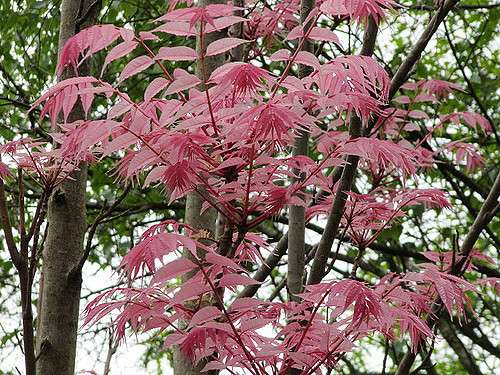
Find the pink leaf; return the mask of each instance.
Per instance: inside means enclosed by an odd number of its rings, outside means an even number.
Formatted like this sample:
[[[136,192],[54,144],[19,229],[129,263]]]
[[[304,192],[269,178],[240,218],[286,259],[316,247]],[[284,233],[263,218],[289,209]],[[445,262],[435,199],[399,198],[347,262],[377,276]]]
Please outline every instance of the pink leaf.
[[[256,285],[261,284],[261,283],[247,276],[239,274],[227,274],[223,276],[219,282],[218,286],[221,287],[232,287],[240,285]]]
[[[209,321],[214,320],[222,315],[222,313],[217,307],[213,306],[206,306],[201,309],[195,313],[191,319],[189,326],[189,327],[193,327],[199,325],[200,325]]]
[[[234,301],[231,305],[231,311],[245,312],[246,311],[255,309],[259,306],[263,304],[263,302],[257,299],[248,297],[242,297],[244,298],[239,298]]]
[[[82,61],[104,48],[106,48],[122,35],[122,30],[125,30],[112,25],[97,25],[86,28],[67,40],[60,53],[57,71],[59,76],[67,65],[71,65],[75,70]]]
[[[304,34],[302,25],[299,25],[295,27],[287,34],[286,40],[292,40],[303,37]]]
[[[313,67],[315,69],[319,69],[320,65],[320,64],[316,56],[315,57],[312,53],[305,51],[300,51],[297,55],[295,61],[297,63]]]
[[[138,33],[141,40],[145,41],[150,40],[156,40],[160,39],[156,35],[149,31],[142,31]]]
[[[239,270],[243,271],[243,269],[237,264],[232,260],[228,258],[221,255],[219,255],[215,253],[208,253],[205,258],[206,262],[210,263],[211,264],[222,266],[230,268],[234,270]]]
[[[428,119],[429,117],[425,112],[418,110],[413,110],[408,113],[408,115],[409,117],[417,119]]]
[[[199,282],[189,282],[184,284],[178,292],[174,295],[173,300],[176,303],[183,303],[188,300],[190,300],[203,294],[211,290],[210,286],[202,284],[198,281]]]
[[[409,104],[411,101],[409,97],[405,95],[403,95],[401,96],[395,97],[393,100],[394,102],[402,104]]]
[[[181,275],[187,272],[191,271],[198,267],[193,262],[186,258],[180,258],[168,263],[156,271],[153,278],[153,283],[159,283],[164,282],[173,278]]]
[[[138,43],[136,41],[130,40],[132,41],[125,41],[120,44],[119,44],[112,49],[108,54],[105,59],[104,63],[101,70],[101,77],[103,74],[105,69],[109,63],[130,53],[136,48]]]
[[[215,41],[208,45],[206,52],[206,56],[211,56],[223,53],[244,43],[248,43],[248,40],[241,39],[237,38],[222,38],[224,39],[219,39]]]
[[[109,155],[114,152],[121,150],[130,146],[138,141],[136,136],[128,132],[127,132],[115,138],[110,142],[107,143],[104,147],[103,154],[105,155]]]
[[[274,53],[269,57],[271,61],[285,61],[289,59],[290,57],[290,53],[289,51],[285,49],[281,49]]]
[[[144,100],[147,102],[151,100],[155,95],[169,85],[170,81],[162,77],[157,77],[149,84],[145,92],[144,96]]]
[[[257,318],[255,319],[249,319],[242,321],[241,327],[240,328],[242,332],[248,331],[252,330],[253,331],[261,328],[273,321],[270,319]]]
[[[180,61],[189,61],[197,59],[197,54],[195,50],[189,47],[181,46],[176,47],[162,47],[159,51],[155,58],[155,59],[159,60]]]
[[[119,83],[130,77],[141,72],[146,69],[154,63],[154,60],[147,56],[139,56],[134,59],[127,64],[121,73],[119,79]]]
[[[341,46],[340,40],[339,39],[337,35],[332,31],[328,29],[320,27],[313,27],[310,33],[309,34],[309,39],[320,41],[325,41],[332,42],[340,46]]]
[[[11,176],[10,170],[9,170],[8,166],[4,163],[0,161],[0,181],[3,181],[6,177]]]
[[[153,32],[163,32],[179,36],[196,36],[196,29],[190,26],[189,22],[167,22],[153,30]]]
[[[172,82],[165,92],[165,95],[169,95],[185,90],[187,90],[197,85],[201,82],[199,78],[194,75],[190,74],[186,74]]]

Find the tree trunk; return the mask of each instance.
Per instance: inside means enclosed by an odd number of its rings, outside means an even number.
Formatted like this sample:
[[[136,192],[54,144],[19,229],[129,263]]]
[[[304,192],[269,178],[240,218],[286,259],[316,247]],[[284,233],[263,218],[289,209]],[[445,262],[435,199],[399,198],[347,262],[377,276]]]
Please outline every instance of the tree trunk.
[[[299,298],[295,295],[303,291],[305,267],[305,207],[293,205],[289,207],[288,250],[287,284],[289,295],[289,299],[294,301],[299,302]],[[308,154],[309,133],[301,130],[294,142],[293,156],[304,155]],[[301,0],[300,21],[302,25],[315,6],[315,0]],[[301,64],[298,77],[303,78],[311,73],[311,68]],[[311,40],[306,40],[303,44],[302,49],[314,54],[314,45]],[[305,33],[312,26],[312,20],[308,24],[303,26]],[[302,175],[297,180],[302,180],[306,177]]]
[[[215,235],[217,216],[215,209],[209,209],[202,214],[201,211],[203,200],[198,193],[192,192],[187,195],[185,214],[185,223],[197,229],[206,229],[213,235]],[[173,351],[173,364],[174,374],[179,375],[199,375],[205,364],[203,361],[195,367],[189,359],[184,357],[176,346]],[[204,58],[204,64],[198,58],[196,69],[196,73],[203,81],[207,80],[212,72],[224,63],[224,54]],[[212,42],[225,36],[223,32],[213,32],[203,36],[203,44],[198,35],[196,45],[198,53]],[[199,0],[197,6],[205,6],[211,4],[225,4],[226,0]],[[206,88],[202,86],[203,91]],[[225,231],[221,228],[222,233]]]
[[[40,299],[40,312],[37,336],[40,353],[36,368],[38,375],[73,375],[75,371],[75,362],[81,283],[81,269],[73,272],[83,256],[83,244],[86,227],[85,194],[87,175],[87,167],[83,163],[77,172],[73,173],[72,179],[65,182],[55,190],[50,198],[48,206],[48,233],[43,253],[43,261],[42,272],[43,282]],[[101,1],[81,0],[62,0],[59,41],[59,51],[67,40],[81,29],[95,23],[101,7]],[[71,115],[69,122],[83,118],[83,112],[79,104]],[[68,68],[59,79],[72,77],[72,72]],[[81,76],[88,74],[88,66],[79,68]]]

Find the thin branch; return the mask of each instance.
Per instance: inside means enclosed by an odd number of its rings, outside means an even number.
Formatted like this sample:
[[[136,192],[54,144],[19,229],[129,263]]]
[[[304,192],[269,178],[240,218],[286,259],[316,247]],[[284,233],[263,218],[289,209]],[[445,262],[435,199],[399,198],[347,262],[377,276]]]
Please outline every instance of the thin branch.
[[[21,264],[21,257],[16,245],[13,235],[12,228],[7,207],[4,185],[3,179],[0,179],[0,217],[4,233],[5,240],[7,244],[7,248],[13,263],[19,271]]]
[[[500,3],[494,3],[492,4],[486,4],[468,5],[464,5],[456,6],[452,11],[469,10],[489,10],[494,9],[500,7]],[[407,5],[397,2],[401,8],[412,10],[427,11],[434,11],[437,9],[435,6],[427,5]]]
[[[468,256],[479,236],[484,229],[500,210],[500,204],[499,200],[500,194],[500,173],[498,173],[494,183],[476,218],[469,231],[460,248],[460,254],[466,257]]]
[[[495,182],[482,206],[480,211],[476,219],[470,228],[469,231],[460,248],[460,253],[463,257],[463,259],[455,264],[451,271],[454,274],[459,275],[463,274],[464,266],[468,260],[468,256],[479,236],[486,226],[500,209],[500,202],[498,202],[500,195],[500,172],[496,178]],[[396,375],[408,375],[416,357],[416,353],[408,351],[400,362]],[[428,325],[431,326],[435,324],[439,314],[435,313],[443,307],[442,301],[437,300],[432,312],[434,313],[428,320]]]
[[[268,256],[264,262],[255,273],[253,277],[256,281],[262,282],[271,274],[272,270],[276,267],[278,263],[287,251],[288,239],[288,232],[286,232],[281,238],[276,245],[274,251]],[[243,290],[238,296],[238,298],[249,297],[253,297],[261,285],[247,285]]]
[[[114,342],[113,338],[113,334],[110,328],[108,344],[108,349],[104,366],[103,375],[108,375],[110,371],[110,368],[112,357],[116,352],[119,344],[119,341]]]
[[[457,335],[455,331],[447,319],[441,318],[438,323],[439,329],[442,335],[453,350],[456,354],[461,364],[466,371],[470,374],[481,375],[482,373],[476,363],[476,361],[472,355],[467,349],[464,344]]]
[[[121,195],[114,201],[112,205],[98,215],[94,222],[90,228],[88,235],[86,244],[83,255],[76,266],[72,269],[70,273],[70,277],[75,276],[80,273],[84,265],[90,254],[92,247],[92,241],[98,226],[111,214],[114,210],[127,196],[131,189],[131,185],[129,183],[125,188]]]
[[[334,239],[336,236],[347,198],[347,194],[351,189],[357,169],[359,157],[355,155],[347,155],[347,164],[343,169],[342,173],[327,222],[313,261],[307,284],[314,284],[319,283],[324,276],[328,255],[331,250]],[[365,31],[361,55],[366,56],[370,56],[373,54],[378,28],[376,21],[372,18],[370,18]],[[357,115],[353,113],[350,120],[349,134],[352,139],[357,138],[362,135],[362,125],[361,120]]]
[[[488,120],[491,125],[497,143],[500,143],[500,138],[496,130],[496,126],[492,119],[489,115],[487,110],[478,96],[472,83],[465,71],[465,68],[460,61],[456,47],[452,40],[452,36],[445,22],[444,23],[445,34],[449,45],[457,65],[469,90],[469,93],[474,100],[478,106],[483,116]]]
[[[415,65],[420,59],[421,55],[438,28],[450,11],[461,0],[446,0],[439,8],[423,32],[406,58],[400,66],[392,79],[389,94],[389,99],[391,99],[408,78],[409,73],[411,72]]]

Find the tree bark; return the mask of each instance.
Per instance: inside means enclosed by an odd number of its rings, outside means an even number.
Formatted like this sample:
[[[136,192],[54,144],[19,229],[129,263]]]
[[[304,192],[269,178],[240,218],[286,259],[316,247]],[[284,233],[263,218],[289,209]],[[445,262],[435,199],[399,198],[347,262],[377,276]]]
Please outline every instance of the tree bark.
[[[187,194],[185,213],[185,223],[197,229],[204,229],[210,231],[211,235],[215,235],[217,217],[217,213],[212,207],[201,214],[203,199],[197,192],[191,192]],[[191,360],[187,358],[175,347],[173,351],[173,369],[175,375],[199,375],[205,364],[203,360],[198,366],[193,366]],[[208,57],[202,60],[198,59],[196,67],[196,74],[203,81],[207,80],[212,72],[224,62],[224,55],[215,55],[217,56]],[[203,36],[203,41],[197,36],[196,46],[198,53],[206,48],[206,46],[212,42],[225,36],[223,32],[212,32]],[[200,0],[197,5],[202,7],[211,4],[225,4],[226,0]],[[224,233],[224,228],[219,228],[218,232]],[[201,88],[205,90],[206,86]]]
[[[289,209],[288,248],[287,284],[289,295],[289,299],[294,301],[299,302],[299,298],[295,296],[303,291],[303,282],[305,271],[305,206],[292,205]],[[304,155],[308,154],[309,133],[302,130],[294,141],[293,156]],[[315,0],[301,0],[300,15],[300,21],[302,25],[315,6]],[[310,40],[304,41],[302,49],[309,52],[314,53],[314,43]],[[311,73],[311,68],[306,66],[300,65],[299,76],[301,79]],[[305,34],[308,29],[313,26],[310,21],[308,24],[303,26]],[[302,175],[293,180],[298,181],[302,180],[306,177]]]
[[[73,375],[75,371],[75,363],[81,284],[81,269],[76,269],[83,255],[83,244],[86,227],[85,192],[87,176],[87,166],[83,163],[72,176],[72,180],[68,180],[62,184],[52,193],[48,205],[48,232],[43,254],[43,264],[42,268],[43,286],[40,299],[39,331],[37,337],[40,352],[36,367],[38,375]],[[101,6],[101,1],[83,0],[63,0],[61,7],[59,50],[63,47],[66,40],[84,28],[96,23]],[[70,116],[70,121],[85,118],[82,109],[79,104]],[[74,73],[69,69],[65,70],[59,80],[71,77]],[[81,66],[80,74],[85,75],[89,73],[89,66]]]

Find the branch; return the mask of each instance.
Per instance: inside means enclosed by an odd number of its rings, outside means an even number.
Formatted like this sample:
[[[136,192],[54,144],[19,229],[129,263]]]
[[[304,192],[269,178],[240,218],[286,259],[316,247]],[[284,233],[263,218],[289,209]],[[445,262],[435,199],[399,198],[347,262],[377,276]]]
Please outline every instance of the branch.
[[[412,259],[422,261],[424,262],[429,260],[423,256],[423,254],[416,251],[412,251],[404,247],[392,247],[377,243],[371,243],[368,247],[375,251],[380,252],[384,254],[402,257],[414,258]],[[500,277],[500,272],[497,270],[483,265],[478,262],[473,262],[474,266],[477,268],[478,272],[483,274],[489,277]]]
[[[484,199],[486,199],[488,192],[475,181],[466,175],[461,171],[450,164],[444,160],[436,156],[436,164],[439,169],[444,175],[445,171],[449,173],[466,185],[471,191],[475,192],[480,195]],[[425,141],[422,145],[427,148],[427,145],[430,151],[434,151]]]
[[[122,204],[113,208],[113,212],[126,212],[137,213],[145,211],[149,211],[153,210],[155,211],[172,209],[173,210],[183,209],[185,205],[178,201],[170,203],[162,201],[164,202],[150,202],[135,204]],[[87,209],[102,210],[105,204],[101,202],[89,202],[85,205]]]
[[[480,110],[484,117],[488,120],[491,125],[497,143],[500,143],[500,139],[495,126],[493,119],[489,116],[488,112],[482,103],[475,90],[470,79],[468,77],[463,66],[460,61],[456,47],[451,38],[451,34],[446,25],[446,22],[444,22],[445,34],[449,45],[457,65],[467,85],[470,94],[478,106]]]
[[[375,242],[367,246],[372,250],[387,255],[401,257],[411,258],[418,261],[427,262],[428,260],[422,253],[412,250],[405,245],[391,245]],[[254,278],[259,281],[264,281],[287,251],[286,242],[281,241],[287,241],[282,238],[277,244],[273,253],[268,257],[264,263],[255,274]],[[488,267],[479,261],[473,260],[473,263],[479,273],[483,274],[489,277],[496,277],[500,278],[500,272],[496,269]],[[306,223],[306,228],[318,234],[322,235],[324,231],[322,227],[318,225],[310,223]],[[243,295],[247,297],[253,296],[259,287],[252,285],[244,289],[244,293],[250,293],[250,289],[255,291],[249,295]],[[285,216],[278,216],[276,221],[283,224],[287,224],[288,220]],[[477,217],[478,212],[474,209],[473,217]],[[352,241],[348,238],[343,238],[347,243]],[[491,232],[487,226],[484,230]],[[285,232],[284,236],[288,236],[288,232]],[[340,238],[337,234],[336,239]]]
[[[94,222],[90,228],[87,239],[86,245],[82,256],[77,264],[70,272],[69,278],[75,277],[80,274],[82,270],[84,265],[90,254],[92,247],[92,241],[96,231],[101,222],[109,216],[120,204],[127,196],[131,189],[131,185],[127,185],[121,195],[114,201],[112,205],[98,215]]]
[[[445,179],[453,188],[458,198],[470,213],[472,217],[477,217],[479,211],[475,209],[470,201],[458,184],[458,183],[451,178],[452,177],[445,172],[447,171],[442,171]],[[485,230],[488,234],[493,243],[497,248],[500,248],[500,241],[496,234],[487,226],[486,226]]]
[[[453,9],[454,11],[465,10],[487,10],[494,9],[498,7],[500,7],[500,3],[494,3],[492,4],[488,4],[466,5],[462,5],[458,6]],[[436,10],[436,6],[426,5],[405,5],[398,2],[397,2],[400,6],[402,8],[411,10],[432,11]]]
[[[28,110],[30,107],[29,103],[30,99],[26,93],[20,85],[16,83],[15,79],[13,77],[1,63],[0,66],[0,73],[1,71],[16,90],[18,95],[23,99],[23,102],[19,102],[23,105],[28,107],[27,108]]]
[[[382,278],[386,273],[372,264],[366,262],[362,260],[357,260],[354,258],[345,254],[338,253],[334,255],[336,260],[353,265],[357,262],[357,266],[366,272],[370,272],[380,278]],[[269,298],[270,302],[271,301],[278,296],[280,292],[285,286],[287,282],[287,277],[285,276],[276,287]],[[309,249],[308,254],[306,260],[306,264],[309,264],[315,252],[315,247],[309,245],[305,245]],[[330,269],[336,272],[342,274],[346,278],[350,277],[350,273],[344,271],[334,267],[331,264]],[[243,293],[237,297],[250,297],[255,294],[247,295],[242,295]],[[256,290],[259,288],[255,288],[255,292]]]
[[[287,283],[290,299],[299,302],[299,298],[295,295],[302,292],[305,269],[305,206],[293,205],[289,207],[289,213],[288,228],[289,232],[288,239],[288,254]],[[293,156],[304,155],[308,155],[308,149],[309,135],[308,131],[300,131],[294,143]],[[311,20],[307,25],[303,25],[309,14],[315,7],[315,0],[301,0],[300,9],[300,20],[307,34],[314,25]],[[314,53],[314,43],[310,40],[305,40],[302,46],[302,50]],[[303,78],[310,74],[311,70],[310,67],[299,65],[299,78]],[[292,183],[304,180],[305,176],[303,173],[297,178],[293,178]],[[297,174],[300,172],[296,169],[293,173]],[[299,192],[299,196],[303,196],[303,192]]]
[[[277,243],[273,252],[268,256],[264,262],[255,273],[253,278],[258,281],[262,282],[268,277],[288,250],[288,239],[289,231],[285,231]],[[260,287],[259,285],[247,285],[239,295],[239,298],[246,297],[253,297]],[[306,228],[310,229],[320,234],[323,234],[323,228],[317,225],[310,223],[306,223]],[[309,202],[309,208],[325,194],[322,189],[315,194],[314,199]],[[288,220],[285,216],[281,215],[276,218],[276,222],[288,225]],[[340,177],[339,169],[335,168],[333,172],[333,185]]]
[[[13,99],[6,97],[2,97],[4,96],[0,97],[0,100],[4,101],[10,104],[23,110],[27,110],[30,109],[30,105],[26,103],[19,100]],[[2,106],[7,104],[1,104]]]
[[[491,354],[500,359],[500,349],[491,342],[486,335],[477,335],[473,328],[474,325],[469,322],[468,324],[462,325],[454,321],[455,326],[460,332],[462,334],[468,337],[472,342]],[[471,320],[477,325],[479,325],[479,323],[471,317],[468,318]]]
[[[500,209],[500,202],[498,202],[500,194],[500,172],[496,178],[495,182],[482,206],[480,211],[476,219],[472,225],[460,248],[460,254],[465,257],[452,268],[452,273],[459,275],[463,273],[463,267],[468,258],[468,256],[479,236],[482,231]],[[408,375],[411,368],[416,358],[416,354],[408,351],[403,358],[399,365],[396,375]],[[438,311],[442,305],[442,301],[437,300],[432,311]],[[436,317],[428,319],[429,327],[436,323]]]
[[[480,210],[480,211],[470,229],[460,248],[461,255],[467,257],[472,249],[479,236],[492,219],[493,219],[500,209],[500,204],[499,200],[500,192],[500,173],[498,173],[493,186],[490,191]]]
[[[466,371],[470,374],[481,375],[482,373],[476,364],[474,358],[457,335],[448,320],[444,318],[440,318],[438,323],[440,332],[450,346],[456,354],[461,364]]]
[[[450,11],[460,0],[446,0],[439,8],[436,14],[432,18],[424,31],[412,49],[395,74],[391,82],[391,85],[389,93],[389,99],[391,99],[408,78],[409,73],[410,73],[415,65],[419,60],[428,43],[442,22]]]
[[[3,229],[5,239],[9,253],[13,263],[18,271],[20,267],[22,259],[16,245],[13,235],[12,228],[7,207],[5,194],[4,183],[2,179],[0,179],[0,217]]]
[[[288,239],[288,231],[281,238],[278,242],[273,252],[268,256],[263,264],[259,268],[255,273],[253,277],[256,281],[262,282],[271,274],[272,270],[276,267],[278,263],[287,251]],[[238,298],[249,297],[254,296],[259,289],[260,285],[247,285],[243,290],[238,296]]]
[[[344,167],[332,205],[331,211],[326,223],[324,231],[314,257],[307,285],[319,283],[324,276],[327,261],[335,236],[336,236],[347,198],[346,192],[350,191],[352,186],[357,168],[359,157],[354,155],[348,155],[347,160],[347,165]],[[361,55],[366,56],[371,56],[374,50],[376,37],[378,30],[378,26],[374,19],[370,18],[365,31],[363,41],[363,46],[361,51]],[[349,135],[351,139],[358,138],[362,133],[362,125],[361,120],[357,115],[353,113],[350,119]]]
[[[119,341],[113,342],[113,334],[111,330],[110,329],[108,345],[108,349],[105,362],[103,373],[103,375],[108,375],[110,371],[110,368],[112,357],[116,352],[119,344]]]

